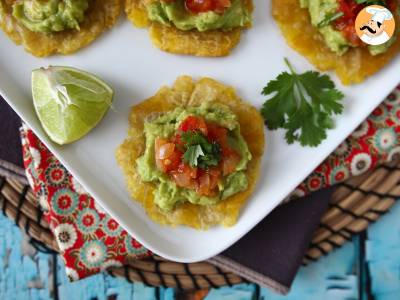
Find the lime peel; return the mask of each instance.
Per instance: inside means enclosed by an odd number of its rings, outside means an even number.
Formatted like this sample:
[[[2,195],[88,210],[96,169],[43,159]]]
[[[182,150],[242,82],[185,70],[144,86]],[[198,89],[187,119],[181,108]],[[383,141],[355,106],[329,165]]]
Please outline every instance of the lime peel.
[[[99,78],[87,72],[77,69],[69,67],[51,67],[37,69],[32,72],[32,91],[34,106],[42,126],[50,138],[55,142],[59,144],[67,144],[77,140],[84,136],[98,124],[106,112],[112,104],[113,92],[112,88]]]

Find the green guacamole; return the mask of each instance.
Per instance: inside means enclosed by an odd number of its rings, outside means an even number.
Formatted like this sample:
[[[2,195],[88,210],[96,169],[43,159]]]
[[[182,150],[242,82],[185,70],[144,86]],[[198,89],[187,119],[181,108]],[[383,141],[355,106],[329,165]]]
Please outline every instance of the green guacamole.
[[[136,160],[137,170],[143,181],[156,183],[157,187],[155,191],[155,202],[163,211],[171,211],[176,204],[188,201],[194,204],[203,205],[215,204],[239,192],[247,189],[248,185],[248,181],[245,172],[248,163],[252,157],[247,145],[240,132],[240,126],[236,117],[226,105],[217,104],[203,103],[200,107],[183,108],[179,107],[153,120],[145,122],[144,127],[144,132],[146,140],[146,147],[143,155]],[[201,116],[207,121],[215,122],[229,130],[228,137],[230,145],[233,148],[240,154],[241,160],[238,164],[235,172],[223,178],[218,185],[219,194],[212,197],[201,196],[194,190],[178,187],[169,177],[169,176],[158,169],[155,163],[155,151],[154,146],[156,137],[168,138],[174,135],[181,122],[190,115]]]
[[[355,47],[343,36],[343,33],[337,30],[330,24],[328,24],[321,26],[321,22],[323,22],[328,17],[334,15],[338,10],[339,4],[337,0],[299,0],[301,7],[308,8],[310,15],[311,19],[311,23],[318,28],[319,32],[323,35],[326,45],[334,52],[339,55],[342,55],[348,51],[351,47]],[[378,55],[386,52],[396,39],[392,37],[387,43],[380,45],[369,45],[368,49],[371,55]]]
[[[40,32],[44,33],[57,32],[69,29],[74,29],[79,30],[79,25],[84,19],[84,13],[88,7],[88,0],[49,0],[45,1],[41,0],[24,0],[16,2],[13,6],[13,16],[26,27],[33,32]]]
[[[222,14],[210,11],[196,14],[193,14],[187,11],[185,7],[184,0],[176,0],[171,3],[165,3],[161,1],[154,2],[147,8],[149,19],[167,25],[174,24],[179,30],[189,30],[196,29],[199,31],[215,30],[216,29],[229,30],[233,28],[246,26],[251,24],[251,14],[243,0],[232,0],[230,7],[225,10]]]

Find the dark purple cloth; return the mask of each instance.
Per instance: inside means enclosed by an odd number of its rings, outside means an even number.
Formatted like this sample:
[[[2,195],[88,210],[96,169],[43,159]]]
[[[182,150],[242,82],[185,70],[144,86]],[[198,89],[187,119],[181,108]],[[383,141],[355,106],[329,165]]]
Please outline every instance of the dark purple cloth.
[[[304,255],[307,250],[313,234],[319,224],[322,215],[327,209],[334,188],[330,187],[316,192],[306,197],[294,200],[278,207],[245,236],[219,256],[239,264],[238,272],[241,266],[249,269],[253,271],[248,278],[268,286],[283,294],[287,293],[300,266],[301,266]]]
[[[21,167],[23,166],[22,157],[22,152],[21,143],[19,137],[19,129],[21,122],[19,118],[15,113],[4,100],[0,96],[0,118],[1,122],[0,127],[0,159]]]
[[[248,279],[270,287],[278,292],[283,294],[287,293],[294,278],[313,234],[323,213],[327,207],[333,189],[325,189],[305,198],[299,199],[278,207],[250,232],[239,241],[220,255],[210,260],[210,262],[229,269]],[[0,96],[0,160],[5,161],[22,168],[21,146],[19,134],[20,119]]]

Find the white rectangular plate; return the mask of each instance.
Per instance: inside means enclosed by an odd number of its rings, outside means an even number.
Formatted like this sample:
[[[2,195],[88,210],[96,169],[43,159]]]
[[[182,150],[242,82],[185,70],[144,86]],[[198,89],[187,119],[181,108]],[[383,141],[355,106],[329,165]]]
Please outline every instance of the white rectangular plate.
[[[244,33],[240,44],[228,58],[200,58],[167,54],[160,51],[152,46],[146,30],[136,29],[127,21],[122,21],[113,29],[84,50],[69,56],[59,56],[43,59],[34,58],[20,47],[15,46],[4,34],[0,33],[0,86],[1,94],[50,149],[95,198],[129,233],[154,252],[171,260],[189,262],[204,260],[221,252],[239,239],[250,230],[287,196],[290,192],[362,122],[400,80],[400,59],[396,59],[380,72],[360,85],[344,87],[333,77],[339,88],[346,94],[344,114],[336,119],[336,129],[329,131],[328,138],[317,148],[304,148],[297,145],[288,146],[284,140],[282,131],[266,132],[266,151],[262,166],[262,172],[257,190],[244,207],[237,224],[230,228],[217,227],[207,231],[199,231],[182,227],[177,228],[163,227],[152,222],[137,203],[131,200],[125,187],[124,179],[114,157],[115,150],[126,136],[129,107],[152,95],[163,85],[171,85],[178,75],[188,74],[195,77],[208,76],[235,87],[241,97],[260,108],[265,98],[260,93],[265,84],[287,68],[282,59],[287,56],[296,69],[301,72],[313,68],[306,60],[287,46],[270,14],[270,1],[256,0],[253,28]],[[96,74],[112,85],[115,90],[114,107],[91,133],[76,143],[61,147],[52,143],[41,128],[32,105],[30,86],[30,74],[32,69],[49,65],[65,65],[80,68]]]

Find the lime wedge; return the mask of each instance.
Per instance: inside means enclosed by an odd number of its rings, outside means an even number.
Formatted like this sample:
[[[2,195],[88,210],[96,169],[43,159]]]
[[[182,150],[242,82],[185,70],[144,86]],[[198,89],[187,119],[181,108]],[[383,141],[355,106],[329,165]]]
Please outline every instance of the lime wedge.
[[[42,126],[52,141],[61,145],[73,142],[83,137],[99,123],[111,105],[113,96],[113,90],[103,81],[97,77],[87,72],[75,68],[58,66],[51,66],[46,69],[42,68],[32,71],[32,89],[33,101],[35,109]]]

